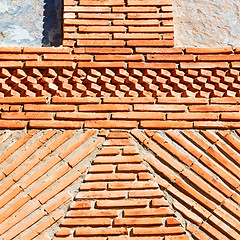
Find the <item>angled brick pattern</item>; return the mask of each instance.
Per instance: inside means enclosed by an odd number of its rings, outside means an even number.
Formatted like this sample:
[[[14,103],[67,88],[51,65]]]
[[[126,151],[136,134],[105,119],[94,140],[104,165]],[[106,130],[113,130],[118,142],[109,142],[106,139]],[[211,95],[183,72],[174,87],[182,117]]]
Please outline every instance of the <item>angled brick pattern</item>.
[[[177,131],[171,130],[156,132],[147,130],[143,132],[133,129],[132,133],[143,145],[152,151],[152,154],[147,153],[146,160],[155,170],[157,182],[168,196],[170,197],[173,208],[182,216],[185,221],[186,228],[191,234],[194,239],[239,239],[240,235],[239,228],[239,212],[240,208],[239,195],[239,147],[240,139],[238,129],[236,132],[222,131],[205,131],[187,130]]]
[[[74,194],[74,184],[79,183],[87,169],[87,164],[80,163],[101,144],[101,139],[93,139],[94,130],[83,132],[69,130],[64,132],[53,130],[39,131],[31,130],[27,133],[21,132],[16,132],[4,133],[0,136],[2,140],[0,148],[2,153],[0,162],[1,176],[0,207],[0,231],[1,239],[33,239],[56,223],[63,216],[66,203],[69,202]]]

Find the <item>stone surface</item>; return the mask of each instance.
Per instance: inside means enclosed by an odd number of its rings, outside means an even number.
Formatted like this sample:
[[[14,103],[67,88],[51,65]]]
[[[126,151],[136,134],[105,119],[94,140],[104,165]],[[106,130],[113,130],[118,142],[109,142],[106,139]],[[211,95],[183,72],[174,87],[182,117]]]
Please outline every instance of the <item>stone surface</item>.
[[[239,36],[240,30],[240,25],[239,0],[212,0],[214,1],[204,0],[201,1],[197,0],[174,0],[173,3],[174,11],[174,15],[175,45],[178,46],[209,47],[232,46],[240,46]]]
[[[61,32],[62,4],[61,0],[0,0],[0,46],[57,46],[61,45]]]

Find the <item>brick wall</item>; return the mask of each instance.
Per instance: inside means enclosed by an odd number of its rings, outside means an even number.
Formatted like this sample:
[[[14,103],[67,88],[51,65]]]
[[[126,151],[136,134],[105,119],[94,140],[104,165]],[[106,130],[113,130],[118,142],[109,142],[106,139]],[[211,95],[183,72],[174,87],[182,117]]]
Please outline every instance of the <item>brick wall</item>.
[[[239,159],[240,155],[239,108],[239,48],[174,48],[171,27],[165,23],[172,24],[171,1],[156,1],[134,0],[125,1],[101,0],[82,0],[78,2],[64,0],[64,47],[58,48],[0,48],[0,154],[0,240],[18,239],[55,240],[118,240],[122,239],[137,240],[219,240],[240,239]],[[139,27],[147,32],[133,33],[132,30],[140,31]],[[86,27],[88,21],[98,25]],[[141,25],[124,25],[129,23]],[[141,34],[148,38],[143,40]],[[113,46],[116,42],[122,45]],[[105,37],[100,40],[95,37]],[[170,33],[166,35],[164,29]]]

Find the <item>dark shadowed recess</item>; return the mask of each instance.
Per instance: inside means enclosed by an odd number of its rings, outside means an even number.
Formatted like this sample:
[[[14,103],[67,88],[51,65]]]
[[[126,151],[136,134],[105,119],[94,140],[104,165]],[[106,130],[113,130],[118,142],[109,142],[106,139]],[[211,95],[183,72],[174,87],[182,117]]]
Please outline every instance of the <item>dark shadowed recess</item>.
[[[43,31],[42,46],[44,47],[48,47],[53,46],[57,47],[61,45],[63,36],[62,32],[63,6],[62,0],[44,0],[44,10],[43,27]]]

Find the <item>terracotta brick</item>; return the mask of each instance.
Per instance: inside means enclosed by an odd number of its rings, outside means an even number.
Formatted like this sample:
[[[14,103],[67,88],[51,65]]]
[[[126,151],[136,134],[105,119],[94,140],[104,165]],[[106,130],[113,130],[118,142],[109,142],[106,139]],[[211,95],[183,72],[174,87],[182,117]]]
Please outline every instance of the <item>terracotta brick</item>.
[[[179,144],[188,151],[194,156],[197,158],[200,158],[202,154],[198,149],[184,139],[183,137],[173,130],[167,130],[166,133],[167,135]]]
[[[172,5],[172,1],[170,0],[165,0],[160,2],[156,0],[153,0],[150,4],[149,2],[149,5],[147,0],[128,0],[128,5],[131,6],[159,6],[168,5]]]
[[[124,200],[113,200],[115,201],[109,200],[97,200],[96,203],[96,208],[119,208],[134,207],[138,208],[142,207],[146,207],[148,203],[149,202],[145,199],[140,200],[136,199],[126,199]]]
[[[35,197],[43,191],[60,178],[67,173],[70,169],[70,167],[66,164],[60,168],[50,177],[46,178],[44,182],[42,182],[39,186],[38,184],[38,188],[35,188],[31,190],[28,194],[33,198]]]
[[[127,233],[128,232],[126,228],[90,228],[92,229],[84,228],[77,228],[75,232],[76,236],[102,236],[107,235],[105,236],[118,235],[126,235]]]
[[[75,113],[68,113],[66,116],[66,113],[57,113],[55,119],[62,120],[77,120],[94,119],[106,119],[108,118],[108,114],[106,113],[90,113],[82,112],[78,113],[74,112]]]
[[[163,193],[159,190],[133,190],[129,192],[129,197],[132,198],[154,198],[159,197],[159,198],[163,197]]]
[[[74,69],[76,64],[74,62],[66,61],[26,61],[25,66],[27,68],[31,68],[35,67],[40,68],[47,68],[51,67],[56,68],[63,68]],[[16,66],[20,68],[23,66],[18,65],[20,66]],[[0,65],[1,67],[1,62]]]
[[[85,49],[86,53],[104,54],[132,54],[133,52],[132,48],[123,48],[113,47],[115,48],[109,47],[100,47],[102,48],[96,47],[86,47]],[[110,25],[109,27],[111,27]],[[108,31],[110,31],[109,29]]]
[[[82,6],[109,6],[107,5],[112,6],[116,6],[114,5],[119,6],[124,5],[124,1],[122,0],[119,1],[115,0],[99,0],[101,1],[95,0],[82,0],[81,5]]]
[[[205,222],[201,225],[201,229],[202,228],[211,235],[219,239],[221,239],[225,240],[229,239],[229,238],[225,236],[209,224],[206,222]]]
[[[50,190],[47,191],[43,196],[39,198],[39,200],[42,204],[46,203],[49,199],[53,198],[54,196],[60,192],[65,188],[71,184],[82,175],[78,172],[76,172],[67,177],[64,181],[60,183],[56,186]]]
[[[166,235],[165,240],[189,240],[189,236],[185,235],[181,235],[179,236],[167,236]]]
[[[134,12],[157,12],[157,8],[155,7],[113,7],[113,12],[125,12],[123,13],[127,12],[125,13]]]
[[[91,207],[91,201],[85,200],[81,201],[77,201],[73,202],[70,206],[70,209],[90,209]]]
[[[178,226],[182,224],[175,218],[173,217],[168,217],[166,220],[166,226]]]
[[[229,197],[232,195],[232,191],[229,189],[224,185],[217,180],[206,171],[196,164],[193,164],[191,167],[191,169],[199,175],[206,181],[212,185],[212,186],[216,188],[226,196]]]
[[[191,166],[193,163],[194,162],[190,159],[182,152],[175,147],[173,145],[166,141],[157,134],[154,134],[152,138],[153,138],[154,142],[155,141],[165,149],[180,160],[180,161],[189,166]],[[146,131],[145,131],[146,133],[148,132]]]
[[[55,104],[84,104],[89,103],[87,104],[93,103],[93,104],[95,103],[96,104],[100,102],[100,99],[98,98],[91,98],[87,97],[83,98],[79,98],[63,97],[52,97],[52,103]],[[67,111],[69,111],[68,109]]]
[[[103,174],[89,174],[85,179],[85,181],[89,182],[90,180],[91,182],[98,181],[134,181],[135,179],[135,174],[129,173],[107,173]]]
[[[130,105],[126,104],[104,104],[98,105],[93,104],[89,105],[81,105],[78,107],[79,111],[86,112],[103,112],[120,111],[130,111]]]
[[[31,184],[42,176],[50,169],[57,164],[60,160],[61,159],[54,157],[56,158],[53,158],[47,162],[44,166],[36,171],[30,176],[22,183],[20,184],[21,188],[25,189],[26,188]]]
[[[60,158],[63,159],[65,158],[80,146],[92,136],[96,131],[94,130],[90,130],[84,133],[76,140],[75,141],[72,145],[68,146],[67,148],[62,151],[61,152],[59,155]]]
[[[136,144],[130,139],[109,139],[105,141],[103,145],[106,146],[131,146]]]
[[[68,228],[62,228],[56,232],[55,235],[57,237],[66,237],[70,235],[71,234],[71,230]]]
[[[71,199],[71,195],[70,197],[69,193],[65,193],[64,195],[54,201],[50,204],[46,206],[44,210],[48,213],[50,213],[57,209],[59,207],[63,204],[70,199]]]
[[[118,155],[120,152],[119,148],[111,147],[109,148],[104,148],[96,155],[100,156],[104,156],[109,155],[109,156],[114,155]]]
[[[161,211],[162,210],[164,210],[162,207],[168,207],[169,205],[167,201],[163,198],[159,198],[161,199],[152,199],[151,203],[151,207],[155,208],[157,207],[161,207]],[[165,208],[166,212],[167,212],[169,213],[163,215],[172,214],[170,209],[169,208]]]
[[[52,120],[53,116],[53,114],[51,113],[38,113],[22,112],[14,112],[10,113],[5,112],[1,114],[1,118],[4,119],[9,119],[14,120],[12,119],[19,120],[28,120],[33,119],[48,120]]]
[[[91,167],[89,171],[89,173],[113,173],[114,169],[112,165],[95,165],[91,166]]]
[[[111,190],[126,190],[130,189],[132,190],[137,189],[135,190],[144,189],[154,189],[158,188],[157,184],[151,181],[149,182],[141,181],[137,181],[139,182],[131,183],[132,182],[126,183],[122,182],[118,183],[108,183],[108,189]]]
[[[141,164],[142,165],[138,164],[118,164],[117,167],[116,171],[119,172],[133,172],[131,173],[136,172],[148,172],[148,168],[145,165]]]
[[[111,191],[113,192],[107,191],[102,191],[90,192],[86,192],[82,191],[77,194],[76,199],[124,199],[126,196],[126,192],[122,191]]]
[[[186,49],[186,53],[197,54],[228,54],[233,52],[232,48],[230,47],[225,47],[209,48],[199,48],[187,47]]]
[[[139,154],[139,150],[133,147],[125,147],[124,149],[123,147],[123,151],[122,154],[125,155],[134,155]]]
[[[208,240],[211,238],[206,235],[206,234],[199,230],[197,228],[190,224],[187,224],[187,230],[192,233],[197,240]]]
[[[115,227],[116,226],[147,226],[162,225],[162,218],[132,218],[128,218],[124,217],[126,218],[115,218],[113,223]]]
[[[236,176],[238,177],[239,175],[239,168],[235,166],[235,165],[222,155],[211,147],[207,150],[208,154],[210,154],[218,163],[224,167],[230,172]]]
[[[167,63],[151,62],[130,62],[129,61],[128,66],[131,70],[132,68],[143,69],[174,69],[176,68],[176,64],[174,63]],[[138,40],[128,40],[131,41],[140,41]],[[155,41],[157,40],[153,40],[150,42]],[[159,41],[161,41],[160,39]],[[163,39],[162,41],[164,41]]]
[[[118,103],[125,104],[140,103],[138,104],[143,103],[141,104],[146,103],[154,103],[154,98],[148,97],[125,97],[121,98],[115,97],[112,97],[108,98],[103,98],[103,103]]]
[[[137,156],[105,156],[101,157],[96,157],[94,160],[94,164],[118,164],[129,163],[127,164],[136,163],[141,163],[143,161],[141,157]]]
[[[40,128],[38,129],[51,128],[57,128],[74,129],[78,129],[82,127],[82,123],[80,122],[77,123],[72,121],[59,121],[55,120],[49,121],[51,120],[46,121],[42,120],[30,120],[29,125],[30,128],[36,128],[34,129]]]
[[[140,181],[144,181],[153,180],[153,176],[149,173],[145,173],[141,172],[142,173],[138,173],[138,180]]]
[[[64,12],[110,12],[110,11],[109,7],[100,7],[96,6],[98,7],[90,6],[73,6],[75,7],[69,6],[65,6],[64,8]]]
[[[52,112],[51,111],[55,112],[60,111],[64,111],[71,112],[75,110],[75,106],[73,105],[53,105],[55,104],[48,105],[44,104],[46,105],[27,104],[25,104],[24,107],[24,111],[45,111],[50,112],[48,111]]]
[[[237,188],[239,186],[239,182],[234,178],[226,171],[220,167],[212,161],[206,157],[205,156],[201,156],[199,159],[199,161],[206,165],[208,167],[214,172],[218,175],[226,182],[231,186],[235,188]]]
[[[66,216],[69,218],[77,218],[86,217],[90,218],[97,217],[117,217],[118,215],[116,210],[71,210],[70,212],[69,210]],[[81,233],[77,234],[80,235],[80,234]]]
[[[194,213],[190,210],[185,207],[181,204],[177,202],[174,202],[173,205],[173,207],[177,210],[184,216],[192,222],[190,223],[193,223],[199,226],[202,224],[203,220],[204,219],[201,219],[198,215]]]
[[[219,119],[219,115],[221,114],[215,113],[168,113],[167,115],[167,119],[172,120],[185,120],[189,121],[196,120],[210,120],[217,121]]]
[[[61,224],[61,226],[67,227],[70,226],[110,226],[111,224],[111,219],[109,218],[76,218],[65,218]]]
[[[194,62],[190,63],[186,62],[181,62],[180,65],[180,69],[210,69],[221,68],[225,69],[229,68],[229,66],[227,62]]]
[[[0,223],[4,222],[7,218],[8,218],[20,208],[25,204],[31,199],[30,196],[26,195],[28,196],[24,196],[19,199],[18,200],[17,202],[13,204],[8,208],[0,214]]]
[[[1,235],[6,232],[13,227],[22,220],[37,209],[38,208],[40,207],[40,203],[36,200],[33,200],[29,206],[26,206],[22,208],[20,212],[17,213],[19,214],[13,215],[11,217],[11,214],[18,210],[18,208],[22,207],[26,202],[27,201],[31,199],[29,198],[31,197],[27,196],[19,200],[18,201],[18,202],[12,205],[12,209],[11,210],[7,212],[8,211],[4,212],[7,214],[5,218],[7,218],[1,225],[0,229],[0,233]],[[15,207],[17,208],[14,208]],[[14,211],[11,211],[12,210]]]
[[[75,157],[68,162],[68,164],[72,167],[74,167],[80,162],[87,156],[95,150],[102,141],[100,138],[99,140],[97,140],[91,144],[87,146],[84,150]]]
[[[176,178],[176,177],[172,172],[168,170],[166,166],[164,165],[158,160],[152,156],[150,155],[149,154],[146,158],[146,160],[150,165],[156,169],[156,171],[168,179],[173,182]]]
[[[133,228],[132,232],[133,234],[133,236],[138,236],[147,235],[149,236],[154,235],[161,236],[168,235],[181,234],[185,233],[185,230],[181,227],[153,227],[151,228]]]
[[[201,130],[203,131],[200,131],[200,133],[204,136],[212,143],[216,143],[218,140],[219,139],[210,132],[206,131]]]
[[[21,121],[5,120],[0,120],[0,129],[23,129],[27,127],[27,121]]]
[[[140,128],[155,129],[164,129],[177,128],[181,129],[192,128],[192,124],[191,122],[181,121],[182,122],[174,121],[141,121],[140,124]]]
[[[167,48],[155,47],[157,48],[151,47],[136,47],[136,53],[151,53],[172,54],[170,53],[175,54],[182,54],[182,48]],[[153,27],[146,27],[146,29],[150,29]],[[167,27],[163,27],[160,29],[164,29]],[[129,28],[130,30],[130,27]]]
[[[202,106],[198,106],[192,105],[194,106],[189,106],[189,111],[192,112],[239,112],[239,106],[231,105],[214,105]]]
[[[114,129],[123,128],[127,129],[132,128],[136,128],[138,124],[138,122],[136,121],[123,121],[119,120],[115,121],[111,120],[88,120],[90,121],[85,121],[84,127],[87,128],[109,128]]]
[[[96,191],[94,190],[105,190],[107,186],[107,184],[103,182],[98,182],[96,183],[92,182],[94,183],[89,182],[91,183],[87,182],[89,183],[83,183],[80,188],[80,190],[87,190],[85,191],[89,190],[88,191],[92,190]]]
[[[163,120],[164,118],[164,114],[162,113],[145,112],[144,112],[131,112],[127,113],[120,113],[122,114],[116,113],[112,113],[112,119],[130,119],[139,120],[144,119],[153,120],[151,119]]]

